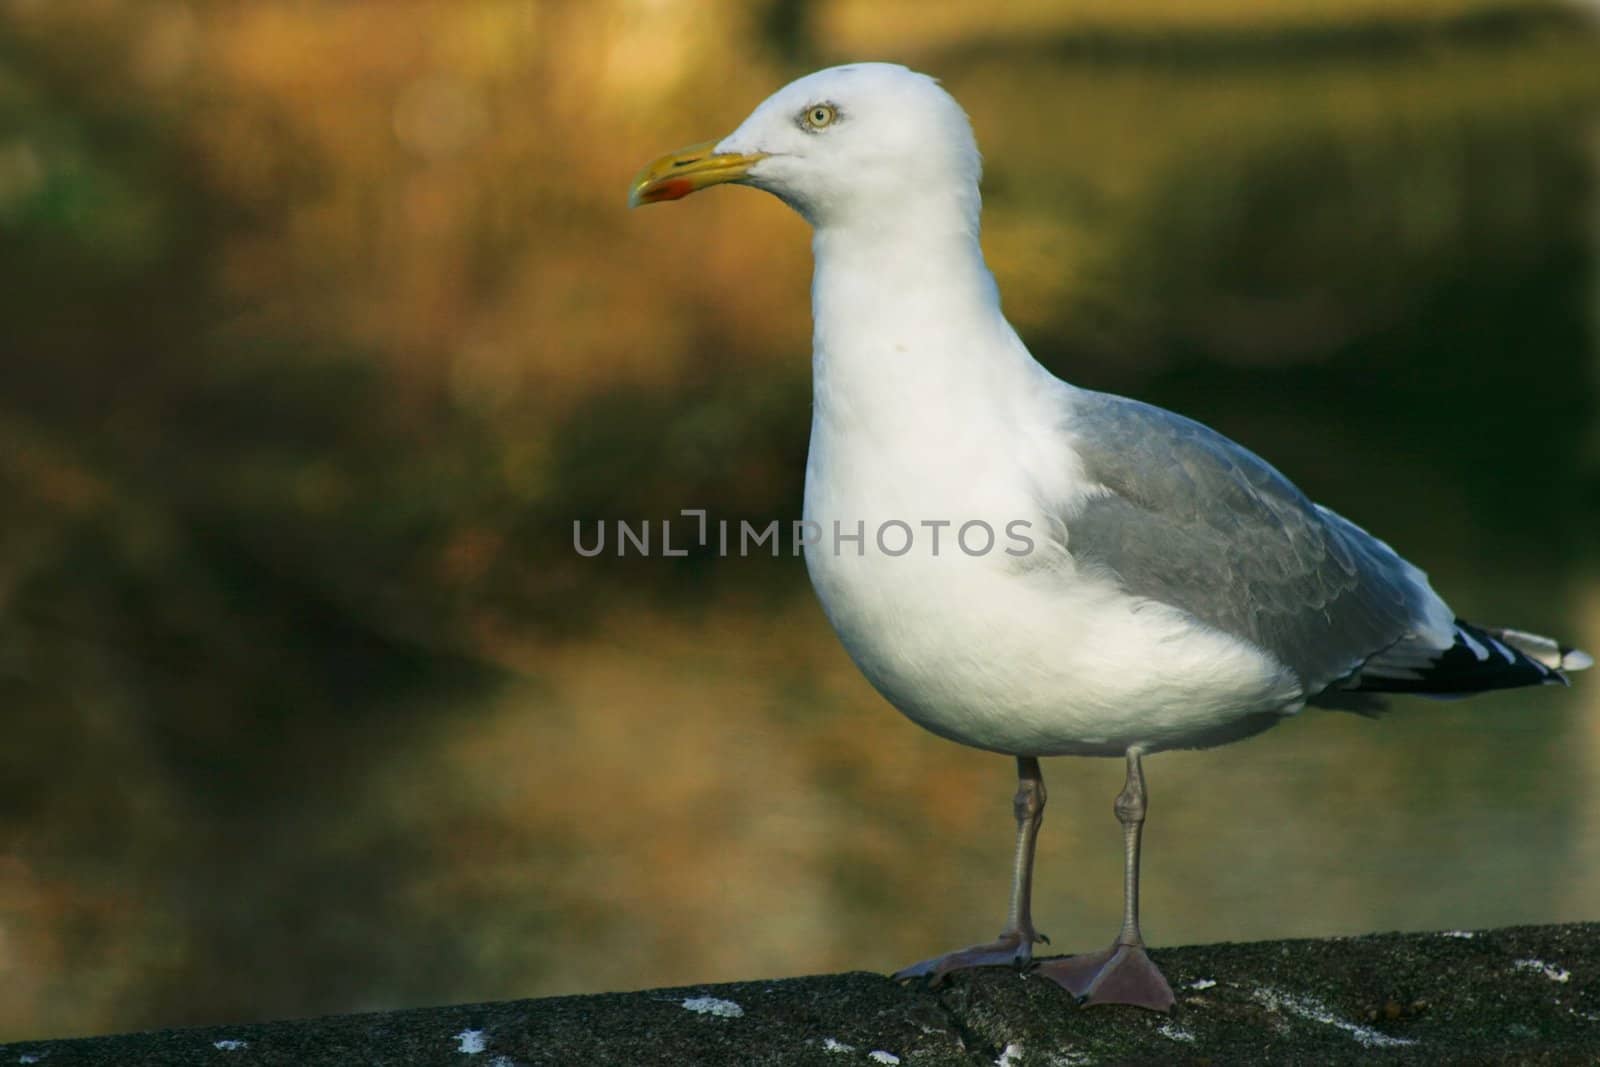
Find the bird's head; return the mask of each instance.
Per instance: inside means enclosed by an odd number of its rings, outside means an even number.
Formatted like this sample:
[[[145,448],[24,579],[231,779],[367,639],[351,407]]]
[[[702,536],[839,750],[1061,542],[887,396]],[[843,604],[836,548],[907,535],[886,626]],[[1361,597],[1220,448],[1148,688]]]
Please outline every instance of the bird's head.
[[[737,183],[764,189],[785,201],[815,226],[822,227],[863,216],[913,219],[927,212],[954,212],[965,222],[976,227],[981,162],[968,119],[956,101],[930,77],[890,63],[859,63],[822,70],[794,81],[765,100],[729,136],[663,156],[647,166],[635,180],[629,196],[632,206],[677,199],[714,184]]]

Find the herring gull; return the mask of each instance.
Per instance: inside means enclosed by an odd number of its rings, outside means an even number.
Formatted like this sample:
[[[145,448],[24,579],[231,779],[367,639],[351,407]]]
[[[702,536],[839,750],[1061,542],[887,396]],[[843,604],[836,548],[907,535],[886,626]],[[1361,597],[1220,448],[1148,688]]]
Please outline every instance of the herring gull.
[[[1540,635],[1459,620],[1417,568],[1353,523],[1309,499],[1263,459],[1204,425],[1155,406],[1066,384],[1037,364],[1005,318],[979,243],[980,157],[966,113],[932,78],[892,64],[860,63],[819,71],[779,89],[727,137],[656,159],[632,185],[631,205],[678,199],[713,184],[738,183],[772,192],[813,226],[814,406],[805,488],[806,566],[825,613],[860,671],[899,711],[940,736],[1017,759],[1017,836],[1009,914],[999,939],[911,965],[896,977],[939,979],[958,968],[1030,962],[1039,935],[1031,919],[1031,866],[1046,795],[1038,758],[1058,755],[1123,756],[1127,780],[1113,807],[1124,831],[1124,922],[1112,946],[1099,952],[1039,962],[1035,968],[1089,1004],[1120,1003],[1167,1011],[1174,1001],[1169,985],[1146,954],[1137,916],[1140,837],[1147,805],[1141,757],[1162,750],[1213,746],[1251,736],[1313,705],[1368,706],[1391,692],[1440,697],[1566,681],[1563,671],[1591,666],[1591,657]]]

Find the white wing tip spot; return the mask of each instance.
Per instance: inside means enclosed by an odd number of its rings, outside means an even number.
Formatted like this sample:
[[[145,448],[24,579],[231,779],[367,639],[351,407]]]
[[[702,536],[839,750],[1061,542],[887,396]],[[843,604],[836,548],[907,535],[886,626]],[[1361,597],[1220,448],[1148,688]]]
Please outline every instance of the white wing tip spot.
[[[458,1044],[457,1053],[468,1055],[475,1055],[484,1052],[487,1046],[485,1031],[468,1029],[453,1035]]]
[[[1472,653],[1479,662],[1486,661],[1489,657],[1488,651],[1483,645],[1464,630],[1457,627],[1456,636]]]

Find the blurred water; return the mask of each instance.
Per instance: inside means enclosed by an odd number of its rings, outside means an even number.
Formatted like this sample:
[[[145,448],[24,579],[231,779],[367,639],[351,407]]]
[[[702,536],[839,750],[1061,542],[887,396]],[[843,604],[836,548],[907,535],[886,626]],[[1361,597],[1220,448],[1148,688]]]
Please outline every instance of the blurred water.
[[[722,131],[795,70],[766,57],[734,71],[695,62],[734,44],[640,22],[499,4],[417,4],[412,18],[272,5],[204,19],[139,7],[15,5],[0,51],[0,382],[0,677],[10,741],[0,755],[0,1036],[14,1037],[858,968],[886,969],[993,934],[1002,920],[1010,843],[1011,762],[926,736],[877,699],[837,647],[794,559],[577,559],[571,520],[662,518],[688,506],[763,521],[797,516],[808,410],[805,233],[777,203],[737,190],[627,217],[618,207],[629,173],[660,150]],[[1596,191],[1600,49],[1580,24],[1541,7],[1490,18],[1291,28],[949,34],[905,58],[940,75],[971,112],[986,156],[986,246],[1010,315],[1039,358],[1075,383],[1133,394],[1212,423],[1417,561],[1464,616],[1599,644]],[[1318,711],[1237,747],[1151,759],[1144,921],[1154,943],[1590,919],[1600,895],[1600,678],[1572,688],[1399,706],[1380,721]],[[1097,947],[1113,933],[1118,909],[1117,761],[1052,760],[1035,911],[1059,949]],[[820,24],[893,54],[897,37],[860,13]]]

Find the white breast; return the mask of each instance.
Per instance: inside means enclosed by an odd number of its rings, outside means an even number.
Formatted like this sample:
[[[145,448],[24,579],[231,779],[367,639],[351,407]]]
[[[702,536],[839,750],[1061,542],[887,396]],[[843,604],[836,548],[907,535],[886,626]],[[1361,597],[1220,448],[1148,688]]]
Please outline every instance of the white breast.
[[[937,556],[923,519],[969,520],[961,502],[925,492],[928,483],[863,477],[863,470],[907,472],[903,463],[852,464],[847,451],[832,449],[826,433],[814,433],[805,512],[825,533],[806,553],[807,567],[826,614],[861,671],[890,702],[928,730],[968,745],[1013,754],[1121,754],[1134,744],[1149,750],[1202,744],[1225,725],[1253,714],[1297,708],[1294,680],[1263,653],[1167,607],[1127,597],[1107,581],[1077,573],[1069,556],[1046,539],[1047,521],[1021,495],[980,522],[1016,515],[1031,521],[1034,552],[1020,559],[1001,548],[971,556],[952,544],[947,527]],[[909,552],[888,556],[873,535],[879,523],[902,520],[918,534]],[[852,531],[864,521],[864,543],[832,541],[833,521]],[[898,526],[885,541],[897,553],[905,540]]]
[[[818,233],[815,291],[814,406],[804,516],[821,530],[820,542],[806,549],[808,571],[826,613],[862,673],[903,713],[938,734],[966,744],[1012,754],[1120,754],[1135,743],[1149,750],[1217,742],[1218,731],[1251,716],[1299,709],[1298,685],[1288,671],[1254,646],[1207,627],[1176,609],[1126,596],[1106,577],[1079,572],[1066,549],[1072,501],[1098,488],[1087,484],[1064,423],[1071,389],[1035,363],[1001,314],[974,241],[965,259],[947,254],[879,264],[876,245],[841,246]],[[996,536],[992,549],[963,552],[955,537],[964,523],[984,523]],[[1017,522],[1034,544],[1026,555],[1007,554]],[[971,528],[969,549],[985,543],[981,527]]]

